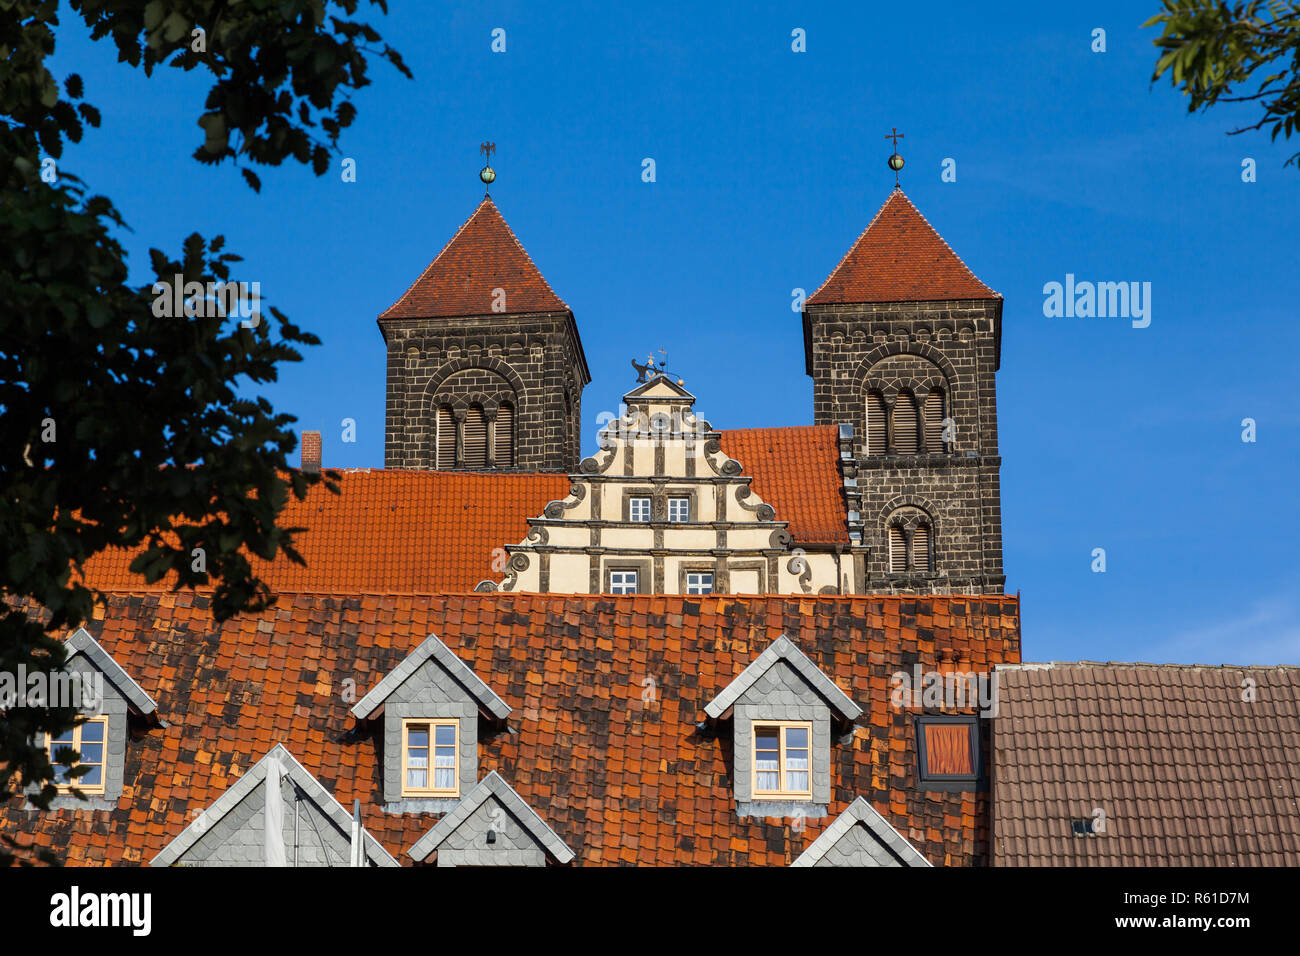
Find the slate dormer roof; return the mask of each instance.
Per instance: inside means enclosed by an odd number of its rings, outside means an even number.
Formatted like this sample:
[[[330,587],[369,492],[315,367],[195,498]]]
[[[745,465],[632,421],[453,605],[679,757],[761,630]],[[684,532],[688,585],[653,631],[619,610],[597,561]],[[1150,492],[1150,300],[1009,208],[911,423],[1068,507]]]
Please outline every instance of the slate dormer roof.
[[[505,314],[569,312],[569,308],[550,287],[490,197],[485,197],[470,217],[401,297],[379,316],[379,320],[493,315],[494,289],[505,290]]]
[[[929,867],[933,865],[903,838],[893,826],[862,797],[858,797],[818,837],[791,865],[795,867],[815,867],[821,865],[850,865],[863,854],[854,853],[860,846],[865,850],[865,855],[881,866]]]
[[[456,808],[444,815],[432,829],[409,849],[409,856],[418,862],[423,861],[457,831],[484,802],[495,797],[550,857],[560,864],[566,864],[574,859],[574,852],[515,791],[494,769],[462,798]]]
[[[352,714],[359,719],[367,719],[381,707],[386,699],[427,661],[432,659],[461,684],[474,698],[482,710],[499,720],[506,720],[512,709],[433,633],[424,640],[351,709]]]
[[[432,813],[385,813],[380,728],[357,724],[345,687],[373,688],[433,633],[512,708],[507,731],[486,734],[479,742],[480,774],[495,770],[575,853],[577,865],[643,864],[788,865],[861,795],[934,865],[972,865],[988,861],[988,798],[985,792],[929,792],[918,789],[912,713],[890,705],[891,673],[951,669],[985,672],[994,664],[1019,660],[1019,604],[1015,596],[574,596],[497,593],[449,595],[284,594],[271,609],[214,625],[207,594],[109,594],[102,618],[86,624],[86,630],[150,692],[167,703],[168,726],[153,728],[127,745],[123,785],[132,796],[108,811],[70,810],[37,815],[15,802],[0,806],[0,831],[26,846],[51,847],[68,865],[145,864],[281,742],[344,808],[360,799],[364,826],[399,863],[440,818]],[[834,679],[866,712],[850,742],[837,744],[827,816],[793,830],[788,819],[740,818],[735,812],[729,743],[707,727],[705,707],[782,634],[791,637],[811,663]]]
[[[769,645],[704,708],[706,715],[715,720],[723,717],[732,706],[772,668],[785,662],[813,688],[842,719],[852,722],[863,713],[862,708],[856,704],[829,678],[784,634]]]
[[[138,713],[146,716],[157,713],[158,706],[156,702],[83,627],[68,637],[65,645],[69,650],[67,658],[70,662],[76,655],[81,655],[96,667]]]
[[[219,829],[223,821],[267,779],[269,765],[272,760],[278,760],[284,773],[318,809],[322,811],[341,833],[350,836],[353,817],[314,776],[281,744],[277,744],[260,760],[209,806],[200,813],[189,826],[164,847],[150,862],[150,866],[169,866],[181,859],[207,834]],[[378,866],[394,867],[399,865],[369,831],[362,829],[367,859]],[[256,849],[253,856],[242,861],[245,865],[257,865]],[[341,855],[337,864],[346,865]]]
[[[1001,299],[999,295],[978,279],[899,188],[895,189],[830,275],[805,302],[811,306],[842,304],[980,299]]]

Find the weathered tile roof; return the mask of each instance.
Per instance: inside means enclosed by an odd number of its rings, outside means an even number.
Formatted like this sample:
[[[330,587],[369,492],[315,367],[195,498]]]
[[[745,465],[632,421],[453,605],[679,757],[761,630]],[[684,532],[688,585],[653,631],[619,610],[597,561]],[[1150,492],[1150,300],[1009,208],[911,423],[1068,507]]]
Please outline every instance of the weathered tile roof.
[[[1300,865],[1300,667],[1234,667],[1074,662],[1000,667],[993,751],[994,863],[1000,865],[1191,866]],[[1072,820],[1104,819],[1104,833],[1073,836]]]
[[[1001,297],[977,278],[900,189],[895,189],[827,279],[806,301],[807,305],[976,299],[993,299]]]
[[[548,502],[566,497],[571,479],[559,473],[477,473],[383,469],[340,472],[340,494],[334,495],[318,484],[301,503],[291,497],[279,524],[308,529],[295,537],[295,546],[306,562],[306,567],[281,559],[270,564],[252,556],[253,567],[275,592],[404,592],[421,593],[471,591],[480,580],[502,580],[505,545],[521,542],[528,532],[527,518],[541,515]],[[774,506],[778,520],[786,520],[796,543],[848,542],[845,507],[841,492],[836,426],[732,430],[723,434],[722,449],[742,463],[757,495]],[[104,591],[169,590],[170,577],[150,585],[127,570],[136,552],[112,548],[93,557],[84,568],[84,580]]]
[[[839,465],[838,425],[728,429],[721,433],[720,445],[723,452],[742,464],[744,474],[753,475],[752,487],[755,494],[775,509],[777,520],[789,521],[788,529],[796,542],[814,544],[849,543],[842,474]]]
[[[380,320],[393,319],[491,315],[495,312],[520,313],[569,312],[568,306],[555,294],[489,197],[485,197],[470,217],[418,278],[399,299],[379,316]],[[505,292],[504,308],[493,309],[497,288]]]
[[[162,726],[128,744],[124,793],[115,811],[26,812],[13,803],[0,810],[0,832],[55,850],[70,864],[147,862],[276,744],[283,744],[346,808],[360,797],[365,825],[399,861],[436,822],[436,815],[385,815],[373,727],[355,736],[351,706],[433,632],[511,707],[510,729],[481,743],[479,778],[495,770],[585,864],[789,864],[861,794],[934,865],[987,862],[987,795],[918,791],[913,713],[891,707],[889,675],[913,667],[980,671],[1019,658],[1019,607],[1015,597],[735,597],[471,595],[283,595],[277,607],[214,627],[206,595],[187,592],[113,595],[87,630],[158,702]],[[782,633],[866,710],[850,743],[833,745],[830,815],[794,833],[790,821],[737,818],[734,813],[729,723],[709,729],[703,707]]]

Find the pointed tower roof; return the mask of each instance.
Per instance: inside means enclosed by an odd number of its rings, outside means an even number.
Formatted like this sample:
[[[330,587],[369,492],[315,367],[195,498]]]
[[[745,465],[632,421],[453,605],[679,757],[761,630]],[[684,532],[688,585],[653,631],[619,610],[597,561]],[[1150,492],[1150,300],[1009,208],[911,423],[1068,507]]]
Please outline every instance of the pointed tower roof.
[[[419,277],[397,301],[380,315],[379,319],[450,317],[493,314],[494,289],[503,289],[505,294],[505,313],[570,312],[569,307],[555,294],[489,197],[485,197],[474,212]]]
[[[1002,298],[974,275],[900,189],[896,188],[828,278],[806,301],[808,305]]]

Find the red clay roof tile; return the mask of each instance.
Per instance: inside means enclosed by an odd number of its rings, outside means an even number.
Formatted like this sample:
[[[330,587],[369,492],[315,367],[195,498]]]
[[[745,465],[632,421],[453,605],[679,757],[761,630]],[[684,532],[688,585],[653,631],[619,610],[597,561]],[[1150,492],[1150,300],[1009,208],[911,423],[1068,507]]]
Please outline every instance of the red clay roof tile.
[[[379,316],[380,320],[393,319],[491,315],[495,312],[517,313],[569,312],[568,306],[555,294],[489,197],[485,197],[470,217],[418,278],[399,299]],[[504,292],[504,308],[493,309],[498,288]]]
[[[805,302],[809,305],[1000,298],[999,294],[981,282],[948,245],[900,189],[895,189],[827,279]]]

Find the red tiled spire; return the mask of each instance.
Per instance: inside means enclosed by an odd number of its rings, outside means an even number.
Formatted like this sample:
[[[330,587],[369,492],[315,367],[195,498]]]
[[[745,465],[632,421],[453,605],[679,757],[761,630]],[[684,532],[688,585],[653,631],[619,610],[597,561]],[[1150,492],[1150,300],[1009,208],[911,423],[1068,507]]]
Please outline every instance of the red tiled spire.
[[[899,188],[895,190],[827,279],[806,301],[811,305],[859,303],[1001,298],[998,294],[979,280],[954,252]]]
[[[490,197],[485,197],[471,216],[418,278],[398,300],[380,315],[379,319],[390,319],[489,315],[493,313],[494,289],[504,289],[504,313],[569,312],[569,308],[553,291],[502,216]]]

